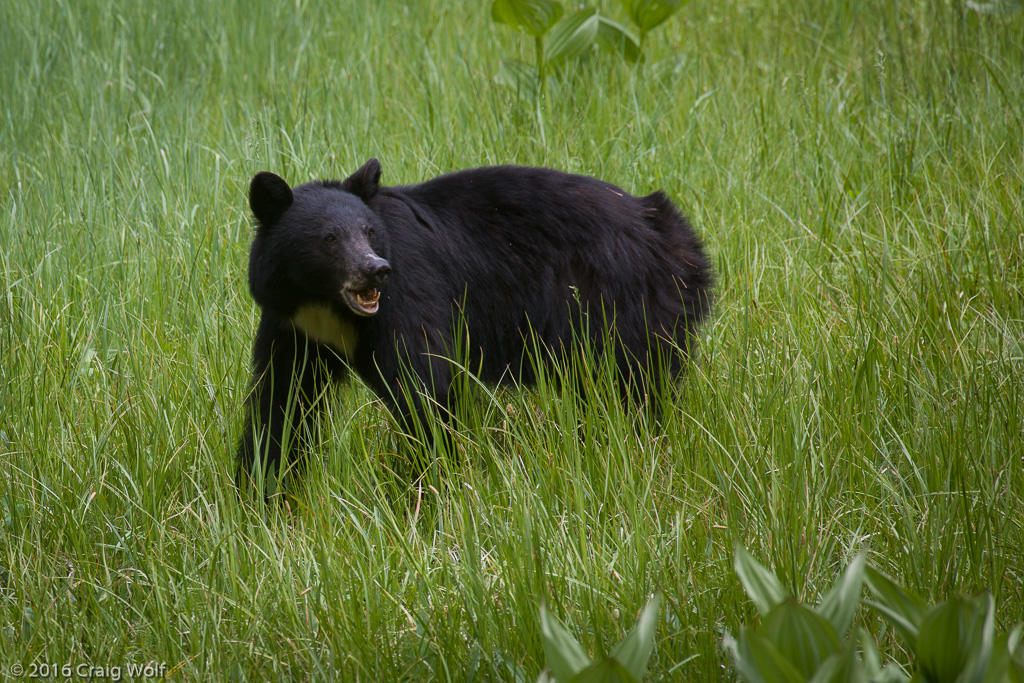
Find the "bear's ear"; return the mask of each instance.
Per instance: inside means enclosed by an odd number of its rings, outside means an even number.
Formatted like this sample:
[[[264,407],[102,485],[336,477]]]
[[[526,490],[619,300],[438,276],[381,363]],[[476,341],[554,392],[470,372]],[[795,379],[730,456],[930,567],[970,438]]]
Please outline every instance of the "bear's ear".
[[[252,180],[249,191],[249,199],[250,207],[256,219],[265,227],[276,221],[293,202],[293,192],[285,180],[275,174],[268,172],[259,172]]]
[[[366,203],[378,193],[381,174],[381,167],[379,161],[375,158],[371,158],[365,164],[342,183],[342,189],[361,198]]]

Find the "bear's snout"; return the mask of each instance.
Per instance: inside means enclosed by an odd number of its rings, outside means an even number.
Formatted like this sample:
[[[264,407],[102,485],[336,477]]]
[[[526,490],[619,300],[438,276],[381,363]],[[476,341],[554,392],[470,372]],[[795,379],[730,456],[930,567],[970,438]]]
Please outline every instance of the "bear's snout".
[[[359,269],[358,275],[352,280],[348,281],[342,291],[345,301],[352,312],[360,316],[370,316],[375,315],[379,307],[380,289],[388,280],[392,269],[387,261],[373,254],[368,254]]]
[[[380,287],[387,283],[392,270],[388,261],[378,257],[371,257],[367,263],[364,271],[372,287]]]

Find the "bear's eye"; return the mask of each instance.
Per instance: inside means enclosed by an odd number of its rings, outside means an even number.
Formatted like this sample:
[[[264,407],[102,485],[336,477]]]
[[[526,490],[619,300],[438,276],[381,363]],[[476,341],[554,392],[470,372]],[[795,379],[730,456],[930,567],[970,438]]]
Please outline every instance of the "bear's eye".
[[[329,233],[324,237],[324,241],[327,243],[331,243],[335,242],[336,238],[336,237],[333,233]]]
[[[367,231],[367,238],[372,239],[374,235],[374,230],[370,227]]]

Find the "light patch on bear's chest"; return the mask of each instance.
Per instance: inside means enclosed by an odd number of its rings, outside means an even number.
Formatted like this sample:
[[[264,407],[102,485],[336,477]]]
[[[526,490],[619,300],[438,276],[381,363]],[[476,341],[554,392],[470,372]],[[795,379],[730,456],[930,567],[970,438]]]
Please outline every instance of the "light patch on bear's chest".
[[[304,332],[307,336],[316,342],[329,345],[346,357],[356,350],[357,334],[353,326],[349,323],[340,319],[329,307],[322,305],[308,305],[300,308],[291,319],[293,325]]]

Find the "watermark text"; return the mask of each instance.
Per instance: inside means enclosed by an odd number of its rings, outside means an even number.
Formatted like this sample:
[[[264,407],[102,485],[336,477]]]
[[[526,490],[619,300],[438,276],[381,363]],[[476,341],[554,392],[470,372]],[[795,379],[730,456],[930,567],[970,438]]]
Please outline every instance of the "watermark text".
[[[116,683],[127,680],[165,678],[168,671],[167,663],[152,663],[144,664],[128,663],[116,665],[100,665],[86,662],[77,664],[44,663],[12,664],[7,672],[12,678],[21,679],[54,680],[67,679],[104,680]]]

